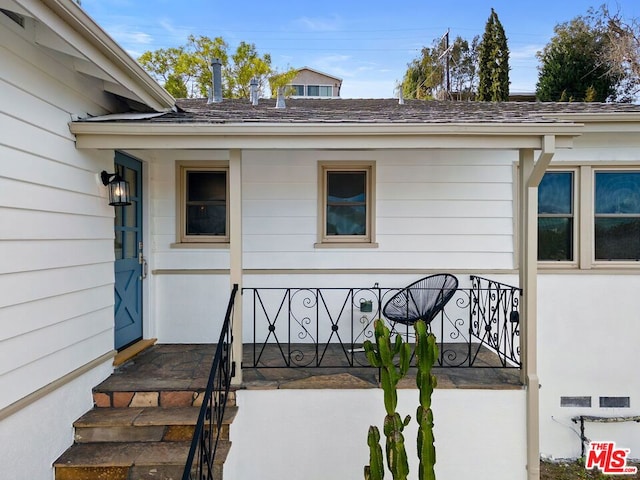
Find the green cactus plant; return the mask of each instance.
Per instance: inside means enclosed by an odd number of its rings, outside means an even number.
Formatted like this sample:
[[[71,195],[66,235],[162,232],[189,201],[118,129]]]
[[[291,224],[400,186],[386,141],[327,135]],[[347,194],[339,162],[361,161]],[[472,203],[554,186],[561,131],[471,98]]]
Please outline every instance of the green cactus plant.
[[[437,378],[430,372],[438,356],[438,349],[434,335],[429,333],[424,322],[420,320],[414,324],[416,335],[416,346],[417,368],[416,383],[419,390],[419,396],[420,404],[417,409],[416,419],[419,425],[418,429],[417,442],[419,462],[419,480],[436,480],[434,466],[436,462],[436,456],[433,431],[433,413],[431,409],[431,399],[433,391],[437,385]]]
[[[379,429],[375,426],[370,426],[367,439],[370,452],[370,461],[369,465],[365,466],[364,472],[365,480],[383,480],[385,472],[384,469],[384,461],[381,447],[380,446],[380,436]]]
[[[370,341],[364,343],[365,352],[371,365],[380,369],[380,382],[384,392],[384,401],[386,413],[383,430],[386,437],[386,451],[387,465],[395,480],[406,480],[409,472],[407,456],[402,432],[411,420],[408,414],[403,421],[396,411],[397,403],[397,385],[400,379],[404,377],[409,369],[411,357],[411,347],[397,335],[392,343],[390,331],[380,319],[374,323],[375,344]],[[436,456],[433,431],[433,413],[431,409],[431,396],[437,384],[437,379],[431,372],[439,354],[435,336],[428,332],[425,322],[421,320],[414,324],[416,336],[416,347],[415,354],[417,361],[416,383],[419,390],[419,404],[416,417],[418,425],[417,443],[419,463],[419,480],[435,480],[435,470]],[[382,480],[384,476],[384,468],[381,448],[379,444],[380,434],[377,427],[370,426],[367,440],[370,451],[370,464],[364,468],[365,480]],[[399,365],[394,361],[399,355]]]
[[[402,432],[411,419],[408,415],[403,421],[396,411],[397,403],[397,385],[400,379],[405,376],[410,366],[411,350],[410,345],[403,342],[401,336],[396,336],[394,342],[391,341],[391,335],[389,330],[384,324],[382,320],[378,319],[374,323],[375,346],[370,340],[365,341],[364,346],[365,352],[369,362],[380,370],[380,381],[384,394],[384,402],[386,413],[383,430],[386,437],[386,452],[387,464],[394,480],[406,480],[409,470],[407,456]],[[374,480],[373,463],[368,470],[365,466],[365,477],[368,473]],[[395,362],[395,357],[399,355],[399,366]],[[369,432],[368,443],[371,438],[371,428]]]

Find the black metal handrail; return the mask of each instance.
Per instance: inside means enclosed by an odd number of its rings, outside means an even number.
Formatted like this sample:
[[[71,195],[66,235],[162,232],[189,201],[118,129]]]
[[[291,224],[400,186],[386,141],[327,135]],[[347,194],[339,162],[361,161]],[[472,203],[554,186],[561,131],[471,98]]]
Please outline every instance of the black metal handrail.
[[[183,473],[182,480],[212,480],[214,475],[214,462],[219,442],[231,381],[235,371],[231,348],[233,340],[232,321],[235,298],[239,285],[234,284],[228,304],[224,321],[214,356],[206,390],[204,395],[187,460]]]
[[[372,287],[360,288],[243,288],[244,303],[253,320],[252,357],[249,363],[253,368],[338,367],[366,367],[370,366],[362,350],[363,341],[373,338],[373,321],[378,318],[384,318],[381,307],[402,288],[384,288],[377,284]],[[520,368],[519,323],[518,309],[521,289],[481,277],[471,276],[471,288],[458,288],[452,298],[430,324],[430,329],[436,336],[440,353],[436,367],[489,367]],[[412,327],[395,323],[395,332],[408,338],[412,336]],[[494,360],[487,361],[488,355],[480,355],[488,350]]]

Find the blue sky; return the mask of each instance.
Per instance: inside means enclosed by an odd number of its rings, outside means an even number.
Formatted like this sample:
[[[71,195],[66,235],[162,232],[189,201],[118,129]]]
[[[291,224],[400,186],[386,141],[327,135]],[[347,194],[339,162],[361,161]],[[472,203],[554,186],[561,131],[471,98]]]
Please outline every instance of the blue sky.
[[[534,55],[552,38],[554,26],[586,13],[589,8],[599,6],[604,1],[568,0],[496,0],[492,2],[481,0],[434,1],[430,0],[394,2],[387,0],[354,0],[306,2],[286,0],[265,1],[246,0],[234,2],[214,0],[82,0],[82,6],[92,18],[135,58],[145,51],[185,44],[188,35],[222,36],[233,51],[240,41],[254,43],[259,53],[271,53],[273,66],[282,69],[307,66],[343,78],[342,96],[346,98],[387,98],[393,96],[396,83],[401,80],[409,62],[418,56],[421,48],[450,30],[452,39],[458,35],[470,41],[474,35],[482,35],[491,7],[495,9],[506,32],[510,50],[511,92],[534,91],[537,78],[537,60]],[[636,0],[619,0],[608,4],[611,10],[619,10],[627,18],[640,18],[640,2]]]

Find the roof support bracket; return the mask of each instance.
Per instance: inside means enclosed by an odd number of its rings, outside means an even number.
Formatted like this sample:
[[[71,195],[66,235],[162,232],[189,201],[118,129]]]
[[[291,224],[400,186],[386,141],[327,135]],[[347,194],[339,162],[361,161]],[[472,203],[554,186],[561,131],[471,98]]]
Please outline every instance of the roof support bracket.
[[[527,181],[527,188],[539,187],[538,186],[555,153],[556,143],[556,139],[554,135],[544,135],[542,138],[542,148],[539,156]]]

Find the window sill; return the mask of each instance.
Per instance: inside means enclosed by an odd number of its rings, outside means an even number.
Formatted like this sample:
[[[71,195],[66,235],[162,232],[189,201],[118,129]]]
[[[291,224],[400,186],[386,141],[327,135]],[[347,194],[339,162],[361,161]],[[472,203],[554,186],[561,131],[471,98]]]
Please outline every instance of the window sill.
[[[231,245],[227,242],[222,242],[216,243],[212,242],[204,243],[188,242],[190,243],[174,243],[170,244],[170,248],[181,249],[229,249]]]
[[[346,249],[359,248],[378,248],[379,244],[375,242],[362,243],[352,242],[327,242],[325,243],[315,243],[313,248],[324,249],[341,249],[348,248]]]

